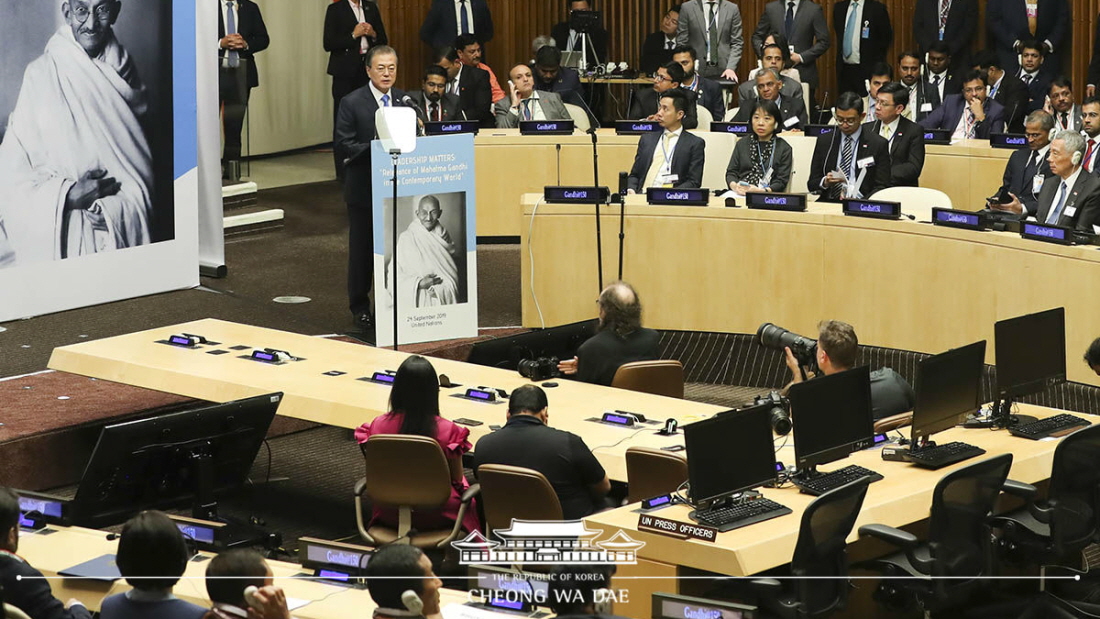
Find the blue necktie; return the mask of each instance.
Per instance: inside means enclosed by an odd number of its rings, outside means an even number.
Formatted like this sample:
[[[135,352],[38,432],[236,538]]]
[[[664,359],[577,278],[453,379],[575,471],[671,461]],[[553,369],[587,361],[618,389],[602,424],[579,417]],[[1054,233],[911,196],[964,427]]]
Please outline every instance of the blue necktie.
[[[467,14],[466,0],[460,0],[461,31],[461,34],[465,35],[470,33],[470,29],[469,18]]]
[[[383,107],[389,107],[390,96],[388,94],[384,94],[381,98],[381,102]]]
[[[236,20],[234,8],[235,3],[234,0],[228,0],[227,5],[226,34],[237,34]],[[228,63],[230,68],[235,68],[239,66],[239,52],[231,49],[228,53]]]
[[[793,27],[794,15],[794,8],[795,4],[793,0],[788,2],[784,23],[785,36],[789,42],[791,39],[791,31]]]
[[[1049,225],[1057,225],[1062,213],[1066,200],[1067,186],[1064,180],[1060,186],[1059,196],[1057,201],[1057,205],[1050,213],[1045,223]]]
[[[858,40],[859,33],[857,32],[858,28],[857,14],[858,6],[858,0],[853,0],[849,13],[846,25],[845,36],[843,43],[843,54],[846,59],[851,57],[854,52],[855,41]]]

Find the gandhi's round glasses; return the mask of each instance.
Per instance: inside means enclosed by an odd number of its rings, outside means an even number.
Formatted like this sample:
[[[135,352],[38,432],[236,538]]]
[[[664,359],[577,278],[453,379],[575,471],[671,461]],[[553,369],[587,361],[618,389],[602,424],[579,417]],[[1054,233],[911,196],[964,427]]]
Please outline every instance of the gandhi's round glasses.
[[[94,12],[96,21],[105,22],[110,20],[112,8],[111,4],[102,4],[98,6],[92,11],[86,5],[80,4],[71,4],[71,11],[80,23],[86,22],[90,14]]]

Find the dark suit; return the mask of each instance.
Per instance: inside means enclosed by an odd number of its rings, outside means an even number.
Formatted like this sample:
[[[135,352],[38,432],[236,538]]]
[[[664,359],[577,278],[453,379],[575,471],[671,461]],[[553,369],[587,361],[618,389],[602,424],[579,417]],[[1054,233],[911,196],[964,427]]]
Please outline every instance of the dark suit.
[[[937,128],[954,132],[960,121],[967,105],[963,95],[958,94],[948,96],[944,103],[936,109],[918,124],[927,129]],[[983,105],[986,117],[975,125],[975,139],[989,139],[990,133],[1004,132],[1004,108],[998,103],[987,98]]]
[[[790,145],[780,137],[772,137],[775,142],[774,159],[772,163],[772,174],[769,185],[770,189],[774,192],[786,192],[789,183],[793,166],[793,151]],[[742,180],[751,172],[753,163],[753,150],[758,140],[753,139],[754,135],[746,138],[738,139],[728,164],[725,178],[727,186]]]
[[[341,160],[347,160],[344,185],[344,195],[349,217],[349,250],[348,283],[349,306],[353,314],[369,313],[370,305],[368,296],[373,280],[373,201],[370,151],[371,141],[376,138],[375,114],[379,108],[369,84],[350,93],[340,102],[334,136],[334,149]],[[389,93],[394,101],[400,101],[405,93],[393,87]]]
[[[324,25],[323,47],[330,54],[326,72],[333,77],[332,86],[334,126],[339,109],[340,100],[349,93],[368,84],[361,47],[360,38],[353,37],[352,33],[359,22],[355,12],[348,0],[340,0],[327,7]],[[368,38],[368,47],[387,44],[388,42],[380,12],[375,3],[367,0],[360,0],[365,22],[371,24],[376,34],[374,38]],[[341,158],[334,147],[334,162],[337,176],[343,178],[343,167]]]
[[[649,75],[655,74],[658,68],[666,64],[672,60],[672,51],[666,48],[666,38],[664,32],[658,31],[647,35],[643,43],[639,68],[642,73]],[[675,46],[675,33],[672,38],[674,48]]]
[[[889,186],[908,186],[915,187],[919,186],[919,178],[924,165],[925,153],[924,131],[915,123],[903,117],[899,117],[895,131],[889,142],[889,151],[891,158],[891,174]],[[881,136],[882,122],[877,120],[864,125],[864,130],[870,130],[873,134]]]
[[[908,103],[905,111],[911,114],[910,119],[914,121],[919,121],[930,113],[932,106],[932,101],[927,92],[928,84],[922,80],[919,80],[910,91],[909,103]],[[930,106],[927,111],[922,111],[926,103]],[[903,86],[908,87],[904,82],[900,82]]]
[[[1040,70],[1037,76],[1032,77],[1031,82],[1024,81],[1024,71],[1021,69],[1013,74],[1024,83],[1029,97],[1028,112],[1043,109],[1047,97],[1050,89],[1051,77],[1045,74]]]
[[[977,0],[952,0],[948,13],[943,39],[950,51],[952,59],[951,68],[957,71],[968,66],[971,47],[977,33],[979,10]],[[940,0],[917,0],[913,16],[913,33],[920,55],[926,54],[933,43],[939,40],[939,12]]]
[[[494,127],[495,123],[492,108],[492,97],[490,80],[488,72],[480,68],[463,65],[458,78],[459,97],[462,108],[468,118],[472,120],[478,120],[481,127]],[[450,81],[447,88],[450,89]]]
[[[451,121],[463,118],[460,98],[454,95],[449,93],[444,93],[438,103],[441,108],[442,118],[430,116],[430,102],[425,101],[423,91],[410,91],[408,94],[416,103],[418,107],[418,112],[424,120],[433,121]]]
[[[866,0],[862,8],[862,18],[857,26],[859,30],[858,39],[860,62],[856,64],[846,64],[843,57],[844,41],[850,35],[846,31],[848,10],[850,5],[850,0],[843,0],[835,5],[833,12],[838,83],[838,92],[852,91],[862,95],[868,94],[864,82],[870,78],[872,68],[876,63],[885,61],[887,51],[893,39],[893,31],[888,11],[885,5],[875,0]]]
[[[891,157],[885,140],[869,131],[864,127],[854,147],[853,154],[853,162],[864,160],[869,157],[873,158],[874,163],[869,167],[859,188],[860,192],[865,199],[881,189],[890,186],[891,172]],[[841,185],[834,185],[830,190],[822,189],[821,183],[827,173],[838,168],[837,162],[845,136],[838,130],[819,136],[815,145],[807,187],[810,192],[822,191],[819,201],[839,201],[839,193]],[[849,182],[854,182],[856,178],[849,178]]]
[[[781,95],[779,105],[782,118],[779,129],[790,130],[802,130],[808,123],[808,116],[803,98],[786,98]],[[732,122],[751,122],[756,99],[743,102]],[[787,120],[793,117],[797,119],[797,125],[787,125]]]
[[[1005,72],[992,98],[1006,109],[1005,124],[1007,131],[1015,133],[1024,133],[1023,121],[1029,110],[1029,94],[1027,86],[1019,79],[1009,73]]]
[[[1038,210],[1038,204],[1037,193],[1033,193],[1033,179],[1037,174],[1047,178],[1054,176],[1044,155],[1035,165],[1029,161],[1034,152],[1029,148],[1022,148],[1012,153],[1005,168],[1001,190],[1006,190],[1016,196],[1027,211],[1025,215],[1034,215]]]
[[[1091,60],[1087,72],[1087,84],[1096,86],[1100,86],[1100,17],[1098,15],[1096,28],[1093,40],[1093,48]]]
[[[434,0],[420,30],[420,39],[435,49],[453,46],[454,42],[458,35],[458,25],[454,0]],[[474,22],[470,25],[473,29],[473,33],[481,44],[491,40],[494,35],[494,28],[491,13],[485,0],[468,0]]]
[[[84,606],[76,605],[69,609],[65,609],[63,603],[54,597],[48,580],[44,579],[43,574],[19,558],[0,553],[0,586],[3,590],[3,601],[7,604],[17,607],[33,619],[91,619],[91,614]]]
[[[659,98],[657,92],[651,88],[647,88],[633,92],[633,101],[630,105],[628,112],[628,119],[644,119],[657,113]],[[682,123],[685,129],[695,129],[698,125],[697,103],[695,93],[688,91],[684,91],[688,96],[687,107]]]
[[[1073,228],[1092,233],[1094,224],[1100,223],[1100,177],[1081,171],[1072,188],[1068,191],[1062,211],[1056,225]],[[1061,178],[1054,175],[1045,182],[1038,197],[1038,211],[1035,220],[1044,224],[1060,192]]]
[[[990,0],[986,7],[986,18],[989,37],[988,38],[997,53],[1004,69],[1012,73],[1019,67],[1017,51],[1013,47],[1014,42],[1034,39],[1041,43],[1048,40],[1053,47],[1053,53],[1048,53],[1040,70],[1040,74],[1051,77],[1061,73],[1061,54],[1063,43],[1068,42],[1072,20],[1066,0],[1037,0],[1038,7],[1036,31],[1034,35],[1030,33],[1027,21],[1025,0]]]
[[[534,76],[535,80],[535,88],[542,91],[551,92],[561,95],[565,102],[576,104],[576,98],[583,98],[583,89],[578,72],[574,69],[566,67],[559,67],[558,77],[550,83],[543,82],[536,71]]]
[[[705,160],[705,140],[685,130],[681,133],[671,157],[670,173],[678,176],[678,180],[673,185],[677,188],[697,188],[701,186],[703,169]],[[640,136],[636,156],[626,186],[640,193],[646,189],[641,186],[652,163],[654,153],[663,137],[664,131],[655,131]]]
[[[690,90],[696,94],[698,104],[708,110],[711,114],[714,121],[719,122],[723,120],[725,112],[725,104],[721,87],[714,81],[696,74],[695,89],[689,88],[689,84],[685,83],[681,86],[684,90]]]
[[[585,43],[585,57],[586,65],[590,70],[594,68],[595,64],[608,63],[608,33],[604,28],[600,27],[588,33],[588,37]],[[569,40],[569,21],[557,23],[551,30],[551,35],[554,39],[559,50],[566,51]],[[572,51],[580,52],[582,48],[580,33]]]
[[[948,96],[962,93],[961,78],[949,70],[945,74],[940,76],[943,86],[943,93],[941,98],[939,85],[933,83],[936,76],[929,73],[925,75],[924,82],[924,90],[927,97],[927,101],[931,103],[933,109],[938,108]]]
[[[238,52],[241,62],[239,67],[229,67],[226,61],[230,50],[219,49],[219,100],[224,105],[223,117],[225,140],[223,160],[235,160],[241,158],[243,124],[251,89],[259,85],[258,73],[254,58],[255,54],[265,50],[271,42],[258,6],[250,0],[239,0],[236,15],[236,32],[244,38],[248,48]],[[219,40],[226,36],[222,9],[219,3],[219,17],[218,32]],[[246,75],[240,75],[243,69]]]
[[[793,68],[798,69],[801,81],[808,83],[812,89],[818,86],[817,58],[830,47],[830,36],[823,10],[820,5],[810,0],[800,0],[794,16],[792,31],[787,37],[788,42],[803,59],[803,63],[795,64]],[[759,56],[765,39],[770,32],[784,32],[786,0],[773,0],[766,5],[752,37],[753,47]]]

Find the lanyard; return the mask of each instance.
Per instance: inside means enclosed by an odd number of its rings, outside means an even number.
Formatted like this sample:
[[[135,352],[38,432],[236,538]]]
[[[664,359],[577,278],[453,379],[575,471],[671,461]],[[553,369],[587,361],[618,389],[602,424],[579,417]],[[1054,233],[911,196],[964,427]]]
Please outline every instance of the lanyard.
[[[665,141],[662,136],[660,144],[665,161],[663,168],[665,174],[671,174],[671,161],[678,143],[678,136],[673,134],[669,136],[668,141],[671,147],[671,152],[665,148]],[[672,140],[676,138],[676,144],[672,146]]]
[[[763,157],[761,145],[759,139],[756,139],[756,143],[755,145],[757,153],[757,157],[761,164],[761,173],[762,177],[767,174],[769,170],[771,170],[773,166],[776,147],[775,142],[776,138],[773,134],[772,141],[772,148],[767,166],[768,167],[763,167]]]

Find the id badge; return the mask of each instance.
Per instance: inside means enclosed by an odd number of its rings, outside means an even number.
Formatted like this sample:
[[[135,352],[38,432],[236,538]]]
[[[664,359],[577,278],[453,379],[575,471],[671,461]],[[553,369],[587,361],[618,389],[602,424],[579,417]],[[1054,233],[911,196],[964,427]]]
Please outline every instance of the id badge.
[[[1032,194],[1037,196],[1040,192],[1044,183],[1045,179],[1042,175],[1037,175],[1033,177],[1033,183]]]
[[[773,173],[774,169],[769,169],[765,175],[759,180],[758,186],[764,189],[770,188],[770,183]]]
[[[926,102],[921,104],[920,108],[920,112],[925,113],[931,112],[933,108],[932,109],[932,104],[930,102]]]
[[[861,169],[873,166],[874,164],[874,157],[867,157],[857,161],[857,167]]]
[[[861,39],[870,39],[870,34],[869,21],[865,21],[864,25],[861,31]]]
[[[783,122],[784,127],[790,128],[798,124],[799,120],[797,116],[792,116],[788,118]]]
[[[657,180],[658,184],[662,186],[669,187],[673,186],[679,180],[677,174],[661,174],[663,175],[658,175]]]
[[[1076,206],[1072,206],[1065,208],[1065,209],[1063,214],[1067,217],[1074,217],[1076,212]]]

